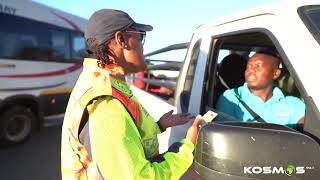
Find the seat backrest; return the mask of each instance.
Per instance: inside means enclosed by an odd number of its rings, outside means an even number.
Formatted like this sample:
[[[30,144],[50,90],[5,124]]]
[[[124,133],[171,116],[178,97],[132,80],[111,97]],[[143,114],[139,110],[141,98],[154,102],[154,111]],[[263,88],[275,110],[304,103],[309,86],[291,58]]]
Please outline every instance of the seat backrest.
[[[226,89],[238,87],[243,85],[245,81],[245,79],[244,75],[247,63],[247,59],[240,55],[236,54],[230,54],[223,58],[218,68],[217,75],[217,79],[216,84],[214,89],[213,106],[215,105],[219,97]]]
[[[291,76],[289,72],[286,68],[282,68],[281,70],[281,74],[279,78],[277,79],[276,84],[283,92],[286,96],[294,96],[300,98],[301,96],[299,91],[295,84],[293,77]]]
[[[228,86],[230,89],[233,88],[238,87],[244,84],[245,80],[245,76],[244,75],[247,63],[247,61],[243,56],[236,54],[231,54],[227,56],[221,61],[218,72],[219,72],[219,75]]]

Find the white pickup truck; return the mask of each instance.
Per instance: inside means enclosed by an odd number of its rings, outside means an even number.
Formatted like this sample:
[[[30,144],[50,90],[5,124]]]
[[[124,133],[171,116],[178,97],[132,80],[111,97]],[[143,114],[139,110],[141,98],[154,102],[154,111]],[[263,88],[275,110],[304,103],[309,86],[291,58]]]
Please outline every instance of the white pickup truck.
[[[149,112],[157,118],[170,109],[174,109],[178,112],[189,112],[195,115],[204,113],[209,110],[215,111],[217,99],[229,82],[222,82],[229,77],[221,77],[221,69],[229,69],[226,76],[230,76],[240,84],[244,82],[236,73],[239,67],[230,65],[223,68],[219,61],[230,52],[237,53],[248,58],[256,51],[273,49],[277,51],[281,57],[281,64],[282,76],[278,81],[278,85],[286,95],[292,95],[298,97],[306,104],[304,130],[296,131],[280,125],[259,123],[222,122],[230,118],[219,113],[218,118],[219,122],[207,124],[201,128],[196,146],[194,167],[203,179],[221,179],[225,180],[234,179],[244,180],[255,179],[320,179],[320,89],[319,83],[320,71],[320,3],[305,1],[290,1],[284,2],[250,10],[230,17],[223,18],[201,26],[194,31],[176,87],[174,105],[170,105],[133,87],[134,91]],[[186,131],[191,123],[170,129],[160,137],[161,150],[165,150],[168,145],[184,137]]]

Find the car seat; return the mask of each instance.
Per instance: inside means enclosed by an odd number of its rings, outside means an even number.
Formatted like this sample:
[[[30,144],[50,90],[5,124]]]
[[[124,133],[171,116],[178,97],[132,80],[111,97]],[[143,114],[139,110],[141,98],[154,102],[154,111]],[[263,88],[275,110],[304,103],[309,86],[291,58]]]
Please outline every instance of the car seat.
[[[279,78],[277,79],[276,84],[283,92],[286,96],[294,96],[300,98],[301,95],[300,94],[298,89],[295,84],[293,77],[292,77],[287,69],[288,68],[283,67],[282,69],[281,67],[281,74]]]
[[[228,56],[224,57],[220,64],[218,68],[217,75],[217,83],[215,88],[214,103],[215,103],[217,99],[226,89],[230,89],[241,86],[243,85],[245,81],[245,77],[244,75],[247,63],[247,59],[240,55],[233,53],[235,54],[226,55]]]

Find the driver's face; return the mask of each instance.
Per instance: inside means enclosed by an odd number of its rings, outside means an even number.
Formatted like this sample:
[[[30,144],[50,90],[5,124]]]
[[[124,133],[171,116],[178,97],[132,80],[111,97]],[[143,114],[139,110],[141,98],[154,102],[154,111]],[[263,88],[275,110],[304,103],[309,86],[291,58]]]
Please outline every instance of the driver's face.
[[[264,54],[260,53],[257,53],[249,59],[246,69],[245,74],[245,79],[249,88],[257,90],[266,88],[273,85],[273,82],[277,77],[274,72],[278,69],[277,64],[277,60],[276,58],[269,55]]]

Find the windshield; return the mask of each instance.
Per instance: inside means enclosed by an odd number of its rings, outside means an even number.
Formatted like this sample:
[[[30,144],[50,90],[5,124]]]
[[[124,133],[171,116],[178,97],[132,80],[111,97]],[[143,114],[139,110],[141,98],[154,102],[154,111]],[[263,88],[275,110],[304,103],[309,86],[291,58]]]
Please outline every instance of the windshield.
[[[310,32],[318,42],[320,45],[320,6],[318,5],[311,5],[309,6],[305,6],[301,7],[298,9],[298,13],[300,17]]]

